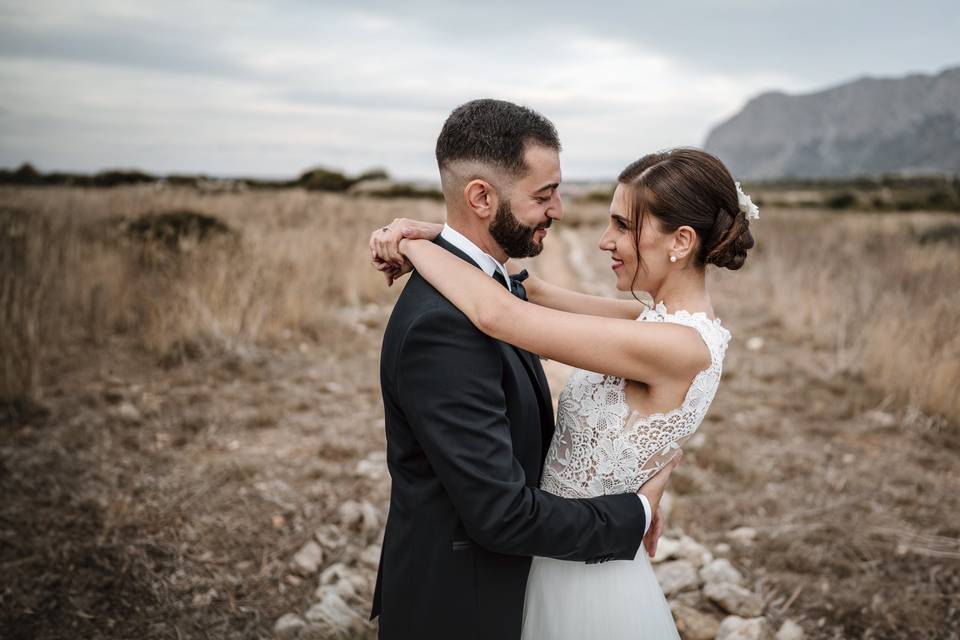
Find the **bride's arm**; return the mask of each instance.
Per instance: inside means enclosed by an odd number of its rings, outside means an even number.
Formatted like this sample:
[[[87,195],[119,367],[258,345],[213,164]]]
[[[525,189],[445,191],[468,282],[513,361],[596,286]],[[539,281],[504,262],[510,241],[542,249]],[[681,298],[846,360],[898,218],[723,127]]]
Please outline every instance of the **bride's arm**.
[[[643,304],[635,300],[624,300],[586,294],[571,290],[548,282],[531,273],[523,283],[529,300],[539,305],[562,311],[605,317],[634,320],[645,310]],[[516,267],[508,263],[508,268],[512,273]]]
[[[634,300],[620,300],[580,293],[545,281],[531,273],[524,284],[529,300],[539,305],[568,312],[634,320],[641,314],[644,308],[642,304]],[[370,238],[370,249],[375,267],[384,273],[388,285],[409,271],[409,265],[403,261],[398,248],[399,242],[405,237],[411,239],[419,238],[431,240],[440,234],[444,225],[401,218],[397,218],[387,225],[372,232]],[[507,267],[511,274],[518,272],[521,268],[508,260]]]
[[[686,379],[710,365],[709,352],[700,339],[690,340],[692,328],[671,323],[640,323],[633,320],[609,318],[566,312],[523,302],[486,274],[433,243],[422,240],[403,240],[399,248],[424,278],[457,307],[485,334],[542,356],[584,369],[649,383],[680,377]]]

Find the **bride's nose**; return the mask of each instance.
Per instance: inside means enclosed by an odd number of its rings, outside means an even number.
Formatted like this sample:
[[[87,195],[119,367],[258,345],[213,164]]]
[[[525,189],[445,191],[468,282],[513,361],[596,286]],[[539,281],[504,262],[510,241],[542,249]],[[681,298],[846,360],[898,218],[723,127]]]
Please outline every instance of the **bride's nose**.
[[[611,228],[609,224],[608,224],[600,238],[598,243],[598,247],[602,250],[607,251],[611,251],[615,248],[615,244],[611,236]]]

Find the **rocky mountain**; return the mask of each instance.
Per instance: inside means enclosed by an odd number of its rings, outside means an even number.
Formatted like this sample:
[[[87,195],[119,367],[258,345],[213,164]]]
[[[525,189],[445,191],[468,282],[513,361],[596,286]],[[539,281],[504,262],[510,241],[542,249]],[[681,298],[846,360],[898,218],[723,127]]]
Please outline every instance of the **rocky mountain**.
[[[791,95],[781,92],[768,92],[750,100],[739,113],[714,128],[707,137],[704,147],[725,161],[737,177],[756,179],[787,177],[846,177],[892,173],[916,174],[931,173],[960,174],[960,67],[953,67],[935,75],[916,74],[900,78],[863,78],[839,86],[808,94]]]

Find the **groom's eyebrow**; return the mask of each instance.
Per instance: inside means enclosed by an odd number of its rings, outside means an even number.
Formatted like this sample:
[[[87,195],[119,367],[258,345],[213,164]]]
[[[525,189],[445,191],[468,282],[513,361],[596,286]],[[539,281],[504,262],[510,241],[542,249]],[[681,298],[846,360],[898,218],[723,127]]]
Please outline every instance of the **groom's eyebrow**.
[[[556,189],[559,185],[559,183],[552,183],[545,185],[540,188],[533,193],[539,193],[544,191]]]

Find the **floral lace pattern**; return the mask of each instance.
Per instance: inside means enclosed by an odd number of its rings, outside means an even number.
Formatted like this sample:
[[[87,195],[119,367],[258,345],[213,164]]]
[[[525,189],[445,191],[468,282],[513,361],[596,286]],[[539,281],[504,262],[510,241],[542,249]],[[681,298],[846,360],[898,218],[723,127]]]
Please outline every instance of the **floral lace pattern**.
[[[711,365],[695,376],[681,405],[671,411],[644,416],[631,410],[625,398],[625,379],[578,369],[573,372],[559,397],[556,431],[547,454],[541,486],[543,490],[564,497],[581,498],[635,491],[669,461],[675,451],[700,425],[714,397],[720,381],[723,360],[730,337],[729,331],[703,313],[691,313],[682,310],[669,314],[661,303],[653,309],[646,309],[637,321],[670,322],[689,326],[697,330],[710,352]]]

